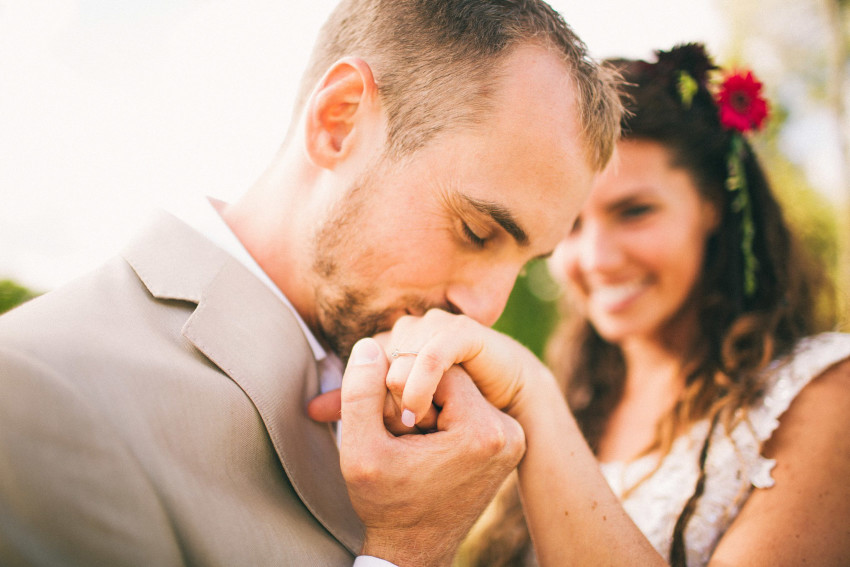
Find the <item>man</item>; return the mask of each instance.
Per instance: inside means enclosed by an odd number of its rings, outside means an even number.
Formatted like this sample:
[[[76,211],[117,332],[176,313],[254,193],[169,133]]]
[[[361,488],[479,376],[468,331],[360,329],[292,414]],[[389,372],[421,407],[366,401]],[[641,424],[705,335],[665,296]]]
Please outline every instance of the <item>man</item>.
[[[524,443],[519,425],[487,404],[460,370],[449,372],[435,397],[443,408],[436,434],[393,437],[380,422],[386,387],[372,378],[388,364],[374,340],[355,341],[391,327],[397,318],[439,307],[492,325],[503,308],[517,273],[529,259],[549,253],[571,224],[595,174],[609,158],[618,121],[616,98],[571,31],[543,2],[343,0],[323,28],[306,75],[287,140],[263,177],[235,204],[214,203],[198,232],[169,215],[159,219],[119,256],[95,272],[0,318],[0,564],[66,565],[349,565],[386,560],[399,565],[446,565],[472,522],[522,454]],[[338,387],[342,360],[350,359],[343,386],[340,451],[330,428],[309,420],[304,405],[320,391]]]

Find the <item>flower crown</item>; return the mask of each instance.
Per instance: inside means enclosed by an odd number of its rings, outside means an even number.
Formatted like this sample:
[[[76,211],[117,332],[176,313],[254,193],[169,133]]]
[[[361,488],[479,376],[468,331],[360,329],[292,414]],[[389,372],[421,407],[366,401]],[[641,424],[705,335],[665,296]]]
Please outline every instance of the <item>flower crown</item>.
[[[675,91],[684,108],[689,109],[701,88],[709,93],[717,110],[720,125],[731,133],[727,162],[726,189],[735,195],[731,203],[732,211],[741,215],[741,249],[743,260],[743,287],[745,295],[749,297],[755,293],[757,285],[756,275],[759,265],[753,249],[755,230],[751,202],[744,165],[744,158],[747,151],[743,136],[750,131],[757,131],[762,127],[769,113],[768,103],[762,95],[762,83],[755,79],[751,71],[723,72],[722,82],[716,83],[709,81],[709,72],[720,69],[713,64],[703,45],[691,43],[677,46],[668,51],[656,51],[657,63],[648,64],[645,70],[652,79],[667,82]]]

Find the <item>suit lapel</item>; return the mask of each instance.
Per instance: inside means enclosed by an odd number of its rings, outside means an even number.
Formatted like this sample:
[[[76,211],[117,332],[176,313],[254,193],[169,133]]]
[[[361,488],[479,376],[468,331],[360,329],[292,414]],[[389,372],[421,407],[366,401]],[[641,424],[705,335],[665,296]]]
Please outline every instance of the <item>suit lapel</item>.
[[[319,392],[316,365],[307,341],[290,310],[261,282],[238,262],[177,219],[166,216],[125,253],[125,257],[155,297],[196,302],[197,307],[182,329],[184,336],[242,388],[255,405],[293,487],[305,505],[326,528],[353,553],[358,553],[362,545],[362,526],[352,508],[339,467],[339,455],[330,427],[311,421],[305,411],[306,403]]]

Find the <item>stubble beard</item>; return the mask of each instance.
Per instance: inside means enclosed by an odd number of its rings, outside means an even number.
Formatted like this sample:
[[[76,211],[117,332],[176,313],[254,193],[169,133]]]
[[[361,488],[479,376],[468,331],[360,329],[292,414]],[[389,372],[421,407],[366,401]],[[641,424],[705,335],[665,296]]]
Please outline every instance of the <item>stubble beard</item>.
[[[372,307],[373,299],[377,294],[377,289],[373,287],[362,290],[329,279],[317,290],[316,297],[318,326],[322,337],[332,350],[346,363],[354,343],[365,337],[370,337],[382,332],[391,330],[399,315],[405,313],[423,313],[433,306],[427,304],[420,298],[412,296],[399,298],[397,305],[381,308]]]
[[[391,317],[394,310],[370,310],[367,306],[360,293],[349,289],[341,289],[341,297],[337,294],[338,299],[325,296],[318,298],[319,320],[319,326],[323,337],[330,347],[343,361],[347,361],[354,343],[364,337],[368,337],[391,328],[392,322]]]
[[[375,165],[348,192],[346,196],[334,206],[326,221],[316,232],[313,243],[313,274],[315,278],[316,322],[320,336],[338,356],[347,361],[354,343],[361,339],[392,328],[393,314],[398,312],[398,308],[377,308],[372,305],[378,296],[379,281],[367,286],[355,286],[356,273],[349,274],[343,266],[356,266],[377,252],[370,251],[373,243],[363,242],[364,212],[368,205],[368,193],[374,189],[373,183],[379,166]]]

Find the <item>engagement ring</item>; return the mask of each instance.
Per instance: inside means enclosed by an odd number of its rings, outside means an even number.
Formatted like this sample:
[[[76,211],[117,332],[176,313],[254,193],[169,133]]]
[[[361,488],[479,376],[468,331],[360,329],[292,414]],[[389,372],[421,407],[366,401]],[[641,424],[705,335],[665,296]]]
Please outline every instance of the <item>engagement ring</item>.
[[[395,359],[401,356],[414,356],[418,355],[418,352],[412,351],[401,351],[397,349],[396,349],[391,352],[391,357]]]

